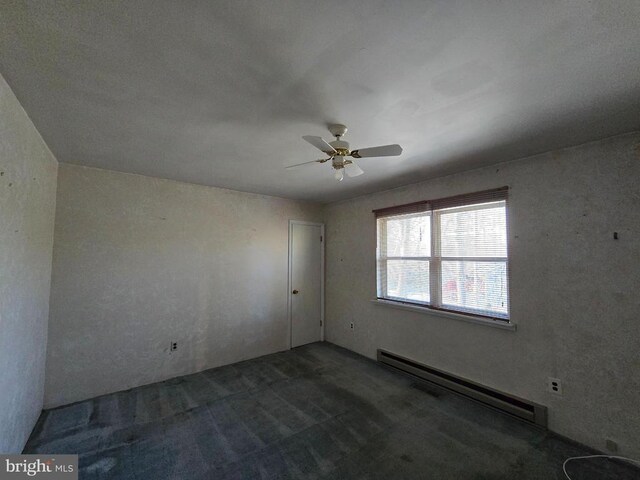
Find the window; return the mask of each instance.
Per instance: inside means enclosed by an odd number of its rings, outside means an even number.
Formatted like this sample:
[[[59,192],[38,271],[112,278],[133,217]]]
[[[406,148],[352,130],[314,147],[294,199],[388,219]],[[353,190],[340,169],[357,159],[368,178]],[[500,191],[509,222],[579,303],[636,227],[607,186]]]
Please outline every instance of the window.
[[[431,308],[505,320],[509,318],[507,235],[507,187],[484,192],[399,206],[375,211],[377,219],[377,297],[381,299],[413,304]]]

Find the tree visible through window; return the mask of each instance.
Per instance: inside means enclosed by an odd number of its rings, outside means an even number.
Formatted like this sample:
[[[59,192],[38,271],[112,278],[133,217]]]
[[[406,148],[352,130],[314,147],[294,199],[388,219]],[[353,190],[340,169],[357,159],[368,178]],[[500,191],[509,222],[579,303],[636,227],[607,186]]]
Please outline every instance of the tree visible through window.
[[[509,316],[506,190],[491,191],[411,205],[377,211],[377,236],[378,298],[420,305],[428,307],[507,320]]]

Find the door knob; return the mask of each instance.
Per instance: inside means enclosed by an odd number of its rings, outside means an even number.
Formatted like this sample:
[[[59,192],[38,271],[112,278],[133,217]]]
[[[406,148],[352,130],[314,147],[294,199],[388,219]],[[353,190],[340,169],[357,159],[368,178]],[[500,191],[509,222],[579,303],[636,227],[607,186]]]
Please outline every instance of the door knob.
[[[292,292],[292,294],[297,294],[300,292],[296,289],[295,288]]]

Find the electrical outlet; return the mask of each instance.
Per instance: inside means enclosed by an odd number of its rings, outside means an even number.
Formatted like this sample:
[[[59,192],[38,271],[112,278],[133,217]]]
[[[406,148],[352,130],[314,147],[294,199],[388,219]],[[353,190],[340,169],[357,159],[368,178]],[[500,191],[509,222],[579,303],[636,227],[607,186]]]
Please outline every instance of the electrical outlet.
[[[560,379],[549,377],[548,378],[548,391],[554,394],[561,396],[562,394],[562,385]]]
[[[354,324],[352,321],[350,324],[350,329],[353,330],[354,330]]]
[[[171,342],[170,351],[174,351],[177,350],[177,346],[178,346],[177,342]]]

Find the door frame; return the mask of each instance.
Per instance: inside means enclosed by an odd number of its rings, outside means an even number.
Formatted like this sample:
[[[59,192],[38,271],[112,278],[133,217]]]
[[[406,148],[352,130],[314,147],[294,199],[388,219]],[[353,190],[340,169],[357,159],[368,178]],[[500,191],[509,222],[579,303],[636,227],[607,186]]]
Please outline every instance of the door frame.
[[[321,293],[321,305],[320,318],[321,322],[320,331],[320,341],[324,341],[325,337],[325,246],[326,240],[324,223],[312,222],[296,220],[289,220],[288,253],[288,269],[287,312],[289,327],[289,349],[292,349],[292,290],[293,246],[293,229],[294,225],[298,225],[319,226],[321,231],[322,241],[320,242],[321,256]]]

